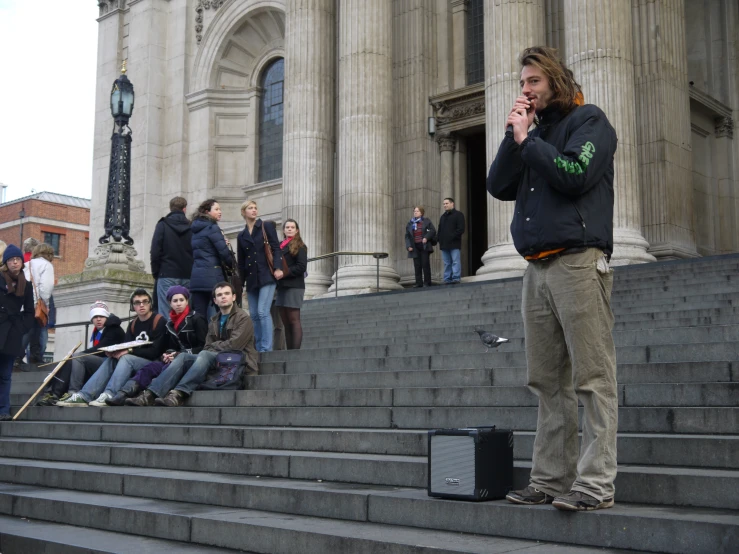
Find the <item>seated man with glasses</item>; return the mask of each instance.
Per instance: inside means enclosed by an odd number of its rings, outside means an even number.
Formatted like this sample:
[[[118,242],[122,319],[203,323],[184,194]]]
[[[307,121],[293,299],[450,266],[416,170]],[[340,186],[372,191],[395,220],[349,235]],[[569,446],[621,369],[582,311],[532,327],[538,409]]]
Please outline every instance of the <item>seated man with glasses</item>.
[[[79,407],[93,406],[102,407],[106,406],[105,400],[114,396],[107,389],[112,376],[116,367],[125,364],[126,371],[120,370],[119,374],[126,374],[126,379],[151,361],[159,359],[166,347],[166,320],[159,314],[152,314],[152,298],[145,289],[136,289],[131,296],[131,310],[136,311],[137,317],[130,322],[124,338],[124,342],[130,342],[136,340],[149,341],[153,344],[106,353],[107,358],[79,392],[75,393],[67,400],[58,402],[56,406]]]

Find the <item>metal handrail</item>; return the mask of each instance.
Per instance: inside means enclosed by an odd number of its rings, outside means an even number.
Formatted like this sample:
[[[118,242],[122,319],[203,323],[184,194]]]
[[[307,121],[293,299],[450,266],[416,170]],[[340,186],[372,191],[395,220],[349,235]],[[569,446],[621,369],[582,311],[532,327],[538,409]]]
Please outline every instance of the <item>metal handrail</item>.
[[[73,322],[54,325],[54,329],[71,327],[75,327],[85,325],[85,340],[84,344],[88,344],[89,340],[89,327],[93,324],[89,321]],[[122,323],[130,321],[137,317],[135,315],[121,320]]]
[[[338,282],[339,278],[338,269],[338,260],[339,256],[349,255],[360,256],[373,256],[376,260],[376,289],[378,293],[380,291],[379,284],[379,263],[380,259],[384,259],[389,257],[389,254],[385,252],[365,252],[343,251],[338,251],[314,257],[307,260],[309,262],[331,258],[335,258],[335,280],[334,284],[335,288],[335,297],[338,297]]]

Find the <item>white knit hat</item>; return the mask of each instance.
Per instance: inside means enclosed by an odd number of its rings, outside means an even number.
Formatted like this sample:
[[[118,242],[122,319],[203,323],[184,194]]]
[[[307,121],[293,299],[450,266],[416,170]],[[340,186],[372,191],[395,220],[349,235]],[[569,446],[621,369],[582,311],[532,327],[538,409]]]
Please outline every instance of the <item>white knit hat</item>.
[[[110,314],[107,304],[101,301],[97,301],[91,305],[90,312],[90,320],[96,316],[102,316],[108,318]]]

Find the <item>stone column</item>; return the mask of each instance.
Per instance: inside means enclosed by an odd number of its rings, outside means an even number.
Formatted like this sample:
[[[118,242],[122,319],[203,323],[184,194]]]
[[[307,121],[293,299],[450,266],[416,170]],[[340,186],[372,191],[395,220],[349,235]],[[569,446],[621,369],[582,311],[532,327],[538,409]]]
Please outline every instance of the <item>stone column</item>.
[[[605,113],[618,136],[618,144],[615,156],[614,200],[614,248],[613,263],[621,265],[654,261],[654,257],[647,253],[648,244],[641,233],[641,218],[638,165],[636,143],[634,97],[634,67],[632,53],[632,30],[630,5],[628,1],[594,0],[565,0],[565,38],[567,53],[567,64],[582,87],[585,102],[598,105]]]
[[[684,0],[632,0],[634,67],[636,89],[637,141],[640,155],[641,195],[644,234],[650,245],[650,253],[662,259],[685,258],[697,256],[693,224],[692,160],[690,106],[688,87]]]
[[[520,74],[519,55],[527,47],[545,44],[545,0],[532,0],[527,2],[486,2],[484,20],[485,44],[485,97],[487,166],[491,165],[505,132],[504,123],[516,97],[520,94]],[[509,230],[514,208],[514,202],[501,202],[488,195],[488,249],[482,259],[484,265],[477,271],[477,277],[483,279],[508,277],[522,274],[527,264],[514,248]]]
[[[454,186],[454,176],[453,169],[454,153],[456,148],[457,140],[453,134],[447,133],[437,135],[436,140],[439,146],[441,160],[440,167],[440,194],[442,202],[445,197],[455,197]]]
[[[335,20],[335,0],[288,0],[286,7],[284,140],[282,220],[295,219],[300,226],[301,235],[309,249],[309,258],[334,251],[334,154]],[[332,281],[334,261],[330,259],[309,264],[305,296],[312,297],[326,292]]]
[[[391,255],[380,263],[380,290],[400,289],[398,272],[392,267],[394,235],[391,177],[392,61],[391,52],[392,13],[391,0],[346,0],[341,3],[339,38],[339,90],[338,203],[338,242],[340,251],[387,252]],[[350,294],[373,291],[376,286],[375,259],[367,256],[347,256],[340,259],[338,274],[339,293]],[[335,281],[330,290],[337,286]]]

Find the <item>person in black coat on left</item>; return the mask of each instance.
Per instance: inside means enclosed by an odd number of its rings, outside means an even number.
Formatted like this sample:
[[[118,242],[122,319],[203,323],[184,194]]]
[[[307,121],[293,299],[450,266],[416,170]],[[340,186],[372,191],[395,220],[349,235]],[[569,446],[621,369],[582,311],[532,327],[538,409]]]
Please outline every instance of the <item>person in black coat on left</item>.
[[[264,222],[258,218],[258,209],[255,201],[247,201],[240,208],[246,223],[245,228],[239,234],[237,238],[238,265],[241,278],[246,287],[250,315],[253,322],[256,348],[259,352],[271,351],[273,347],[273,322],[270,312],[278,279],[283,279],[282,264],[282,254],[274,223]],[[265,241],[273,256],[273,270],[269,266],[265,251]]]
[[[413,259],[415,274],[415,283],[414,288],[419,288],[425,285],[428,287],[432,286],[430,262],[430,254],[434,252],[432,244],[435,240],[436,236],[436,231],[430,219],[426,218],[423,206],[415,206],[413,216],[406,226],[405,239],[405,243],[408,253],[408,257]]]
[[[23,254],[17,246],[11,244],[4,250],[0,270],[0,421],[7,421],[13,419],[10,415],[10,393],[13,364],[16,357],[23,355],[23,336],[30,331],[35,322],[35,309],[32,283],[26,281],[23,269],[24,265]]]

